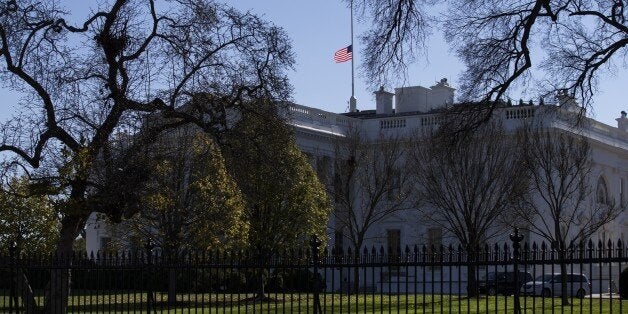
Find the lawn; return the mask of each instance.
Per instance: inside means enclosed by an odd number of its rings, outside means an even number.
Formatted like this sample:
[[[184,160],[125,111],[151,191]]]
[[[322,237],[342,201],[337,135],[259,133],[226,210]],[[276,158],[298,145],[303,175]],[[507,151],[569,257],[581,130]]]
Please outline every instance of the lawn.
[[[512,296],[483,297],[471,299],[459,296],[423,295],[357,295],[323,294],[320,301],[322,313],[513,313],[514,300]],[[158,313],[314,313],[314,300],[311,294],[269,294],[271,301],[265,302],[252,302],[253,294],[179,294],[175,305],[168,305],[166,294],[157,293],[151,312]],[[70,298],[69,313],[147,313],[147,294],[130,291],[124,294],[101,294],[97,296],[86,292],[80,295],[74,295]],[[624,301],[603,299],[572,299],[572,304],[564,307],[560,305],[559,299],[547,299],[527,297],[521,299],[523,313],[620,313],[628,311],[628,300]],[[0,296],[0,312],[5,313],[10,312],[7,294]]]

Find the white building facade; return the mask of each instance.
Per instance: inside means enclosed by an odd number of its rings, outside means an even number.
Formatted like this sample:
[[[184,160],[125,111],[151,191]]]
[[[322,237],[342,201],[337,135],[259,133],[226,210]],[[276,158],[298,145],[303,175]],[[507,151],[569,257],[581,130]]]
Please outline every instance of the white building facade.
[[[428,88],[419,86],[398,88],[392,93],[381,89],[375,92],[375,110],[367,110],[338,114],[309,107],[292,104],[288,106],[287,121],[293,128],[297,144],[308,157],[313,167],[320,176],[334,176],[333,161],[336,155],[334,146],[337,139],[345,137],[353,130],[357,130],[365,137],[372,140],[385,136],[409,137],[418,131],[435,129],[441,121],[439,110],[454,105],[454,88],[449,86],[445,78]],[[623,111],[617,121],[617,126],[610,126],[588,118],[579,131],[590,143],[593,168],[589,180],[594,192],[591,197],[602,195],[620,208],[628,207],[628,118]],[[366,247],[416,247],[456,243],[457,241],[437,226],[431,224],[421,217],[416,209],[411,208],[394,213],[368,229],[364,243]],[[520,125],[527,119],[542,119],[544,127],[572,132],[574,111],[579,110],[575,102],[564,95],[559,95],[557,104],[507,106],[495,109],[493,118],[498,119],[506,130],[512,130]],[[93,215],[87,223],[87,252],[95,252],[107,245],[111,238],[103,221]],[[601,228],[593,237],[597,240],[628,240],[628,215],[625,209],[614,221]],[[333,216],[329,222],[329,245],[348,247],[349,243],[345,239]],[[541,240],[528,234],[526,240],[535,241]],[[409,278],[393,278],[388,276],[388,285],[392,279],[403,281]],[[383,291],[387,283],[380,282],[380,287],[375,289]],[[347,280],[338,276],[336,280]],[[339,286],[330,282],[328,286]]]
[[[394,136],[409,137],[418,134],[417,130],[430,130],[436,128],[442,120],[437,110],[453,106],[454,91],[444,79],[429,88],[419,86],[398,88],[393,93],[382,90],[374,92],[376,100],[375,110],[337,114],[305,106],[293,105],[289,107],[289,121],[294,128],[297,144],[308,157],[319,176],[333,176],[334,144],[337,138],[347,136],[355,130],[372,140]],[[628,205],[628,118],[623,110],[617,121],[617,126],[610,126],[588,118],[574,130],[574,117],[581,111],[574,100],[561,93],[557,103],[542,105],[529,104],[497,108],[493,113],[493,118],[500,121],[506,131],[512,131],[533,119],[545,128],[556,131],[576,132],[587,139],[591,148],[592,167],[589,180],[592,202],[601,197],[617,206],[622,211],[615,220],[603,226],[591,237],[596,244],[599,239],[605,244],[609,240],[626,242],[628,234],[628,213],[625,209]],[[458,241],[420,215],[415,207],[392,214],[371,227],[366,234],[364,247],[386,248],[393,246],[404,248],[447,245]],[[386,292],[397,292],[388,289],[401,286],[396,283],[412,282],[418,274],[397,275],[383,271],[384,275],[378,274],[371,278],[363,278],[363,282],[376,283],[371,287],[363,288]],[[343,246],[345,250],[350,246],[337,221],[332,217],[329,223],[329,246],[337,247]],[[597,269],[589,277],[594,283],[594,291],[600,292],[600,287],[608,287],[610,278],[608,274]],[[540,243],[544,240],[523,230],[525,241]],[[509,229],[500,237],[491,239],[492,243],[499,242],[508,242]],[[459,274],[446,274],[445,282],[451,279],[458,280],[458,276],[466,277],[466,269]],[[336,274],[335,281],[351,281],[351,274],[344,275]],[[341,283],[328,281],[328,286],[339,287]],[[538,274],[549,269],[540,269],[533,271]],[[587,270],[571,269],[575,272],[580,271],[588,274]],[[436,277],[440,276],[440,270],[434,270]],[[446,291],[439,287],[432,287],[437,291]],[[429,270],[428,277],[433,274]]]
[[[438,126],[440,114],[431,112],[452,105],[455,90],[447,85],[447,81],[444,79],[428,89],[420,86],[414,87],[396,88],[394,94],[381,89],[375,92],[376,104],[377,109],[343,114],[337,114],[303,106],[294,105],[290,107],[290,122],[294,128],[297,143],[304,153],[308,155],[315,169],[319,172],[331,172],[329,159],[334,159],[334,138],[347,136],[349,131],[358,129],[360,133],[373,140],[384,135],[412,136],[418,130],[432,129]],[[592,167],[590,183],[594,191],[592,198],[601,192],[618,207],[625,208],[628,204],[628,119],[623,111],[616,127],[607,125],[588,118],[579,132],[587,138],[591,148]],[[442,233],[423,221],[413,209],[397,213],[373,227],[367,235],[366,246],[385,246],[391,242],[389,236],[399,237],[401,247],[428,244],[434,236]],[[500,119],[505,129],[510,130],[520,126],[524,119],[543,119],[544,127],[573,132],[575,111],[580,109],[570,99],[564,99],[557,104],[513,106],[498,108],[493,114],[495,118]],[[600,229],[594,238],[618,240],[625,241],[628,234],[628,216],[624,210],[616,220]],[[344,242],[333,239],[336,235],[330,233],[331,244]]]

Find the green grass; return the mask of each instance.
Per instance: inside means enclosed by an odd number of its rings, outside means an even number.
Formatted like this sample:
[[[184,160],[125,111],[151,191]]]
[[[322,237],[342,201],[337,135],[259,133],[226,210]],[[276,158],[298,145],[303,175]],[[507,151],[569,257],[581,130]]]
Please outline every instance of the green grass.
[[[364,296],[332,294],[323,294],[320,301],[323,313],[471,313],[513,313],[514,300],[512,296],[484,297],[470,299],[458,296],[424,295],[419,294],[404,296],[386,295]],[[313,299],[311,294],[269,294],[270,302],[247,302],[244,300],[254,298],[251,294],[196,294],[179,294],[175,306],[168,305],[166,294],[157,293],[155,297],[156,313],[314,313]],[[131,293],[93,296],[88,293],[72,296],[69,301],[69,313],[147,313],[147,293]],[[628,301],[589,299],[571,299],[572,304],[564,307],[560,305],[560,299],[522,298],[522,310],[527,313],[620,313],[620,301],[624,312],[628,311]],[[8,313],[8,296],[0,294],[0,313]],[[42,302],[40,297],[37,302]]]

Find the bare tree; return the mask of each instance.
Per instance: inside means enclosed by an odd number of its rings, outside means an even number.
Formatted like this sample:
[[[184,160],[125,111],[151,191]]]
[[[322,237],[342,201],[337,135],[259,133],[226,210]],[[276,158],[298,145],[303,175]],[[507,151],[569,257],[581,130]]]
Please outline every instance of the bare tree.
[[[625,68],[624,58],[628,44],[628,25],[626,1],[622,0],[601,1],[597,0],[567,0],[563,1],[539,0],[506,1],[502,0],[475,1],[464,0],[450,0],[441,23],[447,38],[467,67],[461,78],[463,83],[461,89],[463,97],[467,100],[498,100],[506,98],[510,89],[519,83],[526,83],[533,68],[546,71],[547,76],[540,77],[542,92],[548,94],[564,88],[588,106],[595,89],[597,78],[602,71]],[[374,79],[383,74],[399,75],[387,70],[404,68],[406,63],[413,60],[414,54],[420,53],[426,33],[429,29],[427,11],[431,1],[419,0],[363,1],[357,1],[373,12],[372,29],[365,38],[367,74]],[[486,122],[490,117],[490,110],[481,119]],[[411,46],[416,46],[417,51],[411,51]],[[498,104],[493,102],[491,108],[495,108]]]
[[[290,90],[284,70],[294,63],[290,45],[283,31],[252,14],[239,12],[227,6],[207,0],[178,0],[162,8],[158,8],[154,0],[118,0],[101,4],[78,27],[67,22],[67,14],[56,1],[3,1],[0,5],[0,80],[4,87],[20,92],[24,97],[16,117],[2,126],[0,151],[9,152],[11,165],[18,164],[34,178],[39,177],[65,193],[65,206],[56,253],[67,254],[72,248],[72,244],[91,212],[101,212],[115,218],[121,217],[120,209],[136,207],[119,204],[127,197],[133,197],[131,191],[104,187],[92,181],[113,135],[128,131],[136,119],[147,113],[168,117],[172,125],[195,124],[213,137],[217,137],[235,120],[242,101],[264,98],[273,100],[285,98]],[[45,307],[47,312],[66,313],[69,273],[60,271],[53,274],[52,283],[62,285],[48,289],[54,294],[46,298]],[[101,202],[107,199],[117,200],[114,207]],[[126,193],[119,197],[110,197],[112,192]],[[104,194],[109,198],[93,198]],[[196,97],[201,91],[205,97]]]
[[[425,41],[430,32],[430,27],[435,20],[426,11],[436,0],[398,0],[385,2],[374,0],[344,0],[355,7],[356,11],[360,12],[362,16],[371,20],[372,28],[360,37],[364,47],[363,52],[365,59],[362,68],[367,76],[373,80],[373,86],[382,86],[388,79],[399,78],[400,74],[404,74],[408,65],[424,54],[425,48]]]
[[[417,141],[410,154],[416,190],[415,194],[419,202],[418,210],[430,221],[454,236],[468,253],[468,258],[472,260],[475,252],[491,238],[504,233],[500,219],[506,213],[512,210],[523,198],[527,191],[527,178],[520,157],[520,150],[509,135],[505,134],[500,124],[492,122],[480,127],[474,131],[460,132],[456,138],[445,137],[449,132],[450,123],[443,123],[441,129],[426,136],[424,140]],[[478,292],[475,266],[468,266],[468,296],[476,296]]]
[[[406,165],[404,143],[400,137],[387,136],[382,134],[372,139],[365,138],[358,130],[350,130],[346,137],[336,139],[334,143],[334,174],[333,181],[327,184],[334,206],[335,229],[348,239],[355,251],[357,257],[362,249],[368,233],[374,225],[385,220],[398,212],[409,209],[411,205],[410,198],[409,177]],[[354,281],[356,292],[359,287],[359,275],[356,268]],[[396,251],[399,248],[389,248]]]
[[[531,124],[526,126],[522,132],[526,167],[530,176],[531,197],[525,209],[519,213],[518,217],[527,223],[527,229],[549,241],[558,252],[561,274],[562,305],[569,305],[567,290],[567,267],[564,261],[566,248],[580,245],[602,226],[616,218],[621,212],[621,208],[614,205],[611,200],[592,197],[591,180],[591,150],[587,139],[573,130],[568,131],[547,128],[540,124]]]

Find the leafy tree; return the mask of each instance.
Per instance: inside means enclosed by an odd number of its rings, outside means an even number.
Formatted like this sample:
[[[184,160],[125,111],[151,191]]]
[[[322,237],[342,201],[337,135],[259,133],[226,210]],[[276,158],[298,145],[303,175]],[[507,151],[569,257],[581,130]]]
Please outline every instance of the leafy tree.
[[[239,123],[227,134],[222,144],[228,166],[243,194],[246,201],[245,216],[250,225],[248,243],[254,254],[254,258],[263,260],[277,253],[306,248],[312,235],[317,235],[321,239],[325,239],[327,222],[331,211],[325,190],[305,156],[297,147],[289,125],[275,114],[260,115],[252,112],[246,112]],[[269,299],[265,296],[264,288],[268,274],[260,269],[257,278],[258,294],[254,299],[264,301]]]
[[[227,172],[220,152],[216,144],[205,134],[196,129],[185,128],[172,130],[164,134],[151,150],[154,154],[152,171],[143,193],[144,205],[135,216],[123,223],[116,233],[124,234],[121,229],[128,229],[131,233],[144,239],[151,239],[167,256],[187,250],[205,250],[243,247],[246,241],[248,225],[244,218],[244,200],[235,182]]]
[[[92,212],[101,212],[116,221],[137,211],[140,206],[130,185],[146,179],[143,165],[129,162],[137,155],[124,153],[108,154],[107,150],[115,145],[115,135],[137,131],[145,115],[150,114],[169,118],[168,126],[160,125],[147,133],[158,132],[171,126],[194,124],[215,138],[233,123],[241,102],[263,98],[284,100],[291,91],[284,71],[294,63],[291,48],[284,31],[252,14],[241,12],[209,0],[180,0],[159,6],[155,0],[117,0],[100,4],[79,25],[72,25],[66,18],[69,14],[55,1],[3,1],[0,5],[0,77],[3,87],[20,92],[24,97],[16,117],[3,125],[0,151],[8,153],[12,166],[17,164],[32,175],[62,191],[65,201],[60,208],[63,212],[56,252],[62,254],[70,252],[74,241]],[[51,275],[52,286],[44,302],[45,312],[65,313],[67,309],[69,272],[60,269]],[[116,159],[114,163],[125,167],[106,168],[108,156]],[[212,96],[199,100],[195,97],[200,91]],[[128,184],[124,178],[133,178]]]
[[[26,177],[12,178],[9,183],[3,185],[0,194],[0,246],[4,250],[15,244],[18,252],[29,254],[38,253],[48,254],[54,252],[55,245],[58,237],[59,229],[59,217],[50,196],[38,194],[32,187]]]
[[[246,217],[250,224],[249,243],[252,249],[265,254],[277,253],[291,248],[295,249],[307,246],[311,235],[317,235],[321,240],[326,237],[325,231],[329,215],[331,211],[325,190],[305,157],[297,147],[289,126],[281,118],[268,119],[252,114],[246,114],[227,136],[224,144],[225,158],[246,200]]]
[[[115,241],[122,247],[134,246],[133,241],[150,239],[161,251],[164,258],[176,258],[184,252],[220,249],[237,249],[245,246],[248,232],[248,223],[244,218],[244,200],[235,182],[226,171],[224,161],[219,149],[209,136],[196,128],[183,127],[166,131],[148,148],[151,154],[150,163],[150,176],[142,187],[136,187],[135,192],[141,195],[143,205],[137,214],[119,224],[112,224],[109,231]],[[177,269],[168,269],[168,302],[176,302]]]
[[[455,237],[469,254],[470,259],[475,258],[472,252],[476,252],[490,239],[504,232],[502,220],[505,214],[512,211],[514,207],[523,201],[528,189],[527,177],[520,158],[521,154],[519,147],[509,136],[503,134],[503,128],[496,122],[490,122],[473,131],[460,132],[456,138],[443,137],[451,132],[445,128],[451,127],[453,121],[444,121],[438,131],[429,134],[425,140],[417,141],[410,153],[417,197],[420,202],[418,210],[427,219]],[[478,291],[475,265],[470,264],[467,272],[469,296],[477,296]]]

